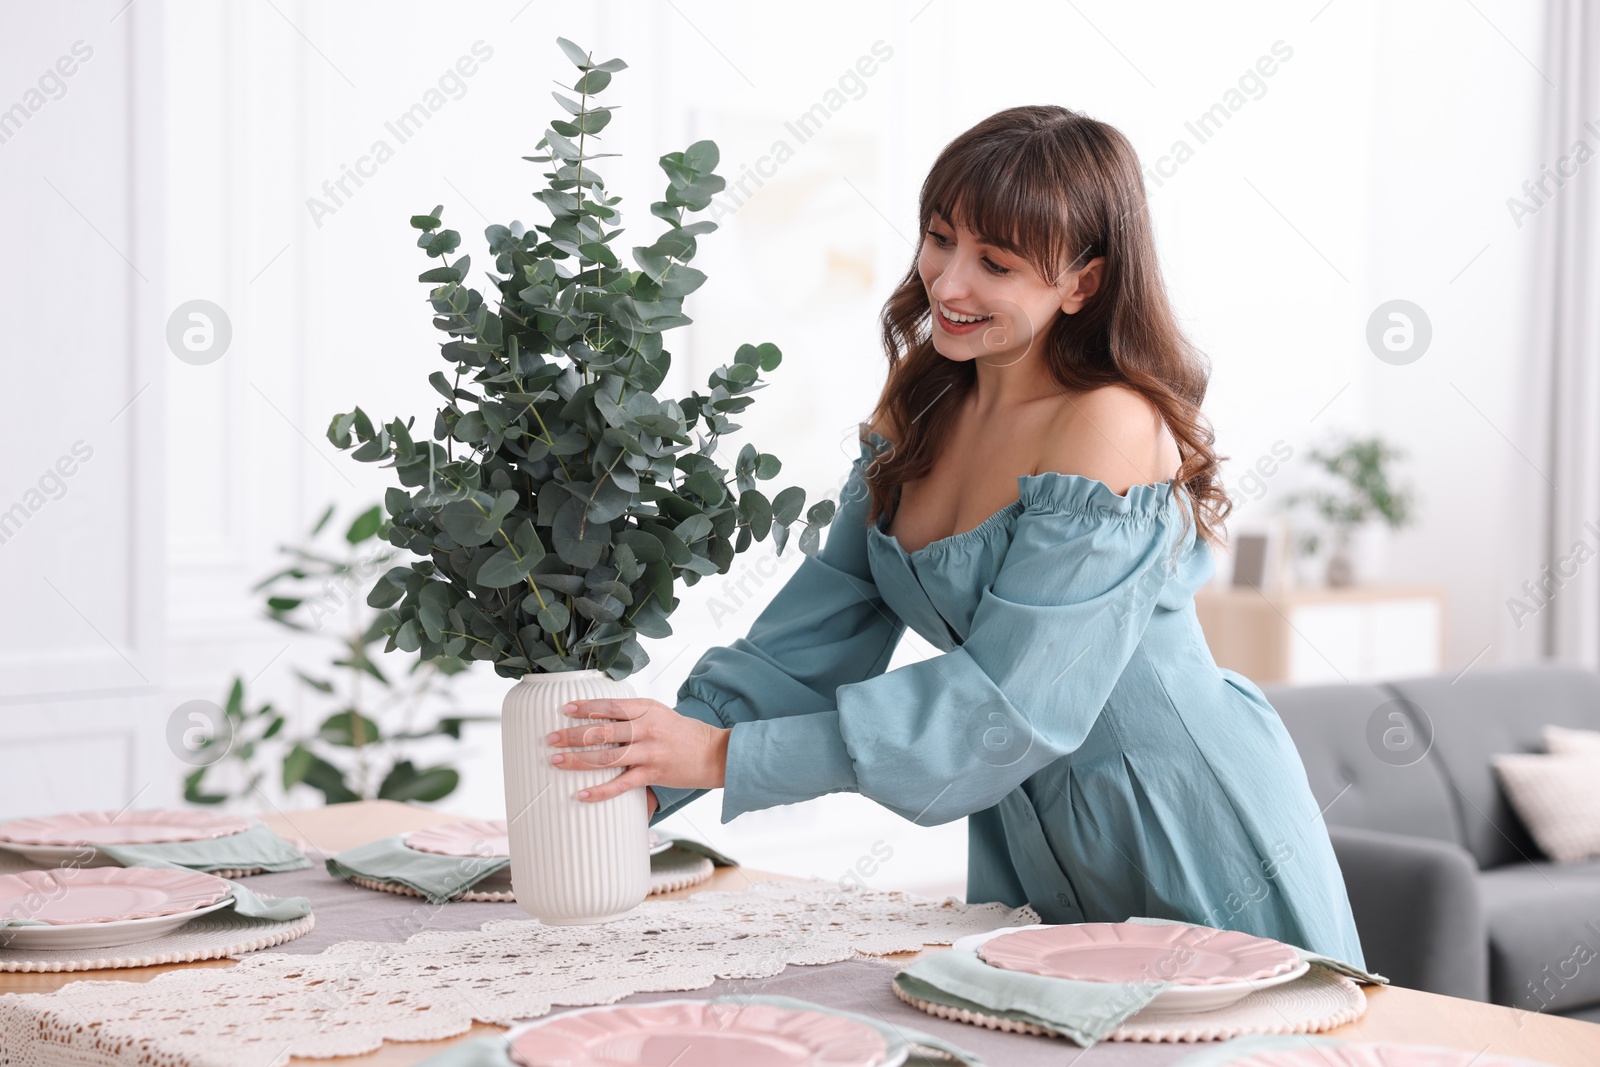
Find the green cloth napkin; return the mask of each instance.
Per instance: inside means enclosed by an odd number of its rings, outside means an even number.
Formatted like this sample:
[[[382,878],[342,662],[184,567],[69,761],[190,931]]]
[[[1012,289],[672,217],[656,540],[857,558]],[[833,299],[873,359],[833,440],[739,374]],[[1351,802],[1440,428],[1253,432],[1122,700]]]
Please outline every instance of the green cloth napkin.
[[[247,917],[280,920],[301,919],[312,911],[309,899],[303,896],[279,898],[258,895],[238,882],[229,880],[232,887],[233,909],[237,914]]]
[[[396,835],[368,843],[327,858],[324,863],[329,873],[338,878],[357,876],[379,881],[398,883],[419,892],[432,904],[440,904],[508,865],[509,857],[448,856],[411,849],[404,844],[405,835]]]
[[[694,839],[674,834],[663,833],[659,830],[654,831],[659,839],[672,841],[673,847],[711,858],[715,866],[740,866],[738,861],[704,843]]]
[[[211,872],[222,870],[252,870],[259,868],[271,873],[299,870],[312,866],[310,860],[299,850],[263,823],[256,822],[243,832],[213,839],[136,845],[94,845],[96,851],[105,854],[123,866],[182,868]]]
[[[911,996],[942,1005],[1037,1025],[1070,1037],[1087,1048],[1143,1008],[1170,982],[1118,983],[1077,981],[1047,977],[993,967],[982,961],[972,949],[952,949],[920,958],[894,976],[895,985]]]
[[[230,892],[226,898],[231,900],[234,911],[241,916],[283,921],[303,917],[311,912],[310,900],[302,896],[280,898],[260,896],[237,882],[229,880]],[[0,917],[0,929],[10,926],[38,926],[51,925],[35,919]]]
[[[326,859],[325,865],[330,874],[340,878],[355,876],[404,885],[417,891],[433,904],[442,903],[509,865],[509,857],[457,857],[424,852],[406,847],[403,834],[362,845]],[[658,837],[672,842],[673,847],[706,856],[719,866],[738,866],[736,861],[697,840],[658,833]]]
[[[916,1029],[890,1024],[883,1020],[794,998],[770,995],[739,995],[712,998],[709,1002],[742,1006],[753,1003],[797,1011],[812,1011],[847,1019],[869,1026],[883,1037],[888,1047],[887,1062],[895,1062],[902,1048],[909,1046],[909,1057],[904,1061],[907,1067],[922,1067],[935,1063],[957,1062],[972,1067],[984,1067],[984,1062],[977,1054],[968,1052],[953,1044]],[[457,1045],[422,1062],[418,1067],[518,1067],[509,1054],[510,1034],[477,1039]],[[636,1006],[648,1007],[648,1002]]]
[[[921,958],[897,974],[894,980],[903,991],[919,999],[1007,1019],[1031,1023],[1065,1035],[1088,1048],[1147,1005],[1169,982],[1091,982],[1048,977],[993,967],[982,961],[974,950],[951,950]],[[1301,959],[1367,983],[1387,983],[1387,979],[1335,959],[1290,945]],[[1202,925],[1160,918],[1134,917],[1127,921],[1151,925]]]

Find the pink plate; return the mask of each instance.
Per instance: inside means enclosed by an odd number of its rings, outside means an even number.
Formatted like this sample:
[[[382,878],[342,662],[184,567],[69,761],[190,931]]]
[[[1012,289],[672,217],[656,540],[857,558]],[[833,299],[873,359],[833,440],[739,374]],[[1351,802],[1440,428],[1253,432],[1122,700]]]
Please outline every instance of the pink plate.
[[[1492,1054],[1390,1043],[1358,1043],[1340,1046],[1311,1046],[1255,1053],[1228,1062],[1227,1067],[1532,1067],[1535,1061],[1506,1058]]]
[[[409,849],[450,856],[473,857],[510,857],[507,820],[470,820],[433,827],[409,833],[403,842]]]
[[[511,1058],[524,1067],[772,1067],[884,1067],[888,1056],[887,1042],[873,1027],[822,1012],[788,1010],[768,1005],[676,1000],[636,1005],[618,1005],[569,1012],[532,1025],[512,1040]]]
[[[250,820],[202,811],[176,810],[148,810],[142,811],[72,813],[16,820],[0,824],[0,844],[54,846],[91,845],[136,845],[212,839],[236,834],[249,829]]]
[[[233,890],[226,880],[211,874],[185,870],[132,867],[73,868],[67,867],[0,875],[0,917],[31,919],[52,925],[92,924],[177,914],[214,904]]]
[[[1170,982],[1180,985],[1206,985],[1254,981],[1285,973],[1301,962],[1295,950],[1284,943],[1239,932],[1181,925],[1091,922],[1027,929],[993,938],[976,948],[978,956],[991,966],[1056,978],[1111,982]]]

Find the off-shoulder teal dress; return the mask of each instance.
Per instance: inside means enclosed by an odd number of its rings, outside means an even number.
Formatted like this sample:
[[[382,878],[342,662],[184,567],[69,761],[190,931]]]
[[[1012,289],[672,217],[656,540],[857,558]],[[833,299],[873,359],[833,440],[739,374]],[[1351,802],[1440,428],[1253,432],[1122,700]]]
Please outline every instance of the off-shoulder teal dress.
[[[1209,547],[1185,519],[1172,482],[1134,486],[1123,496],[1099,480],[1056,472],[1018,476],[1019,498],[974,528],[907,553],[887,530],[889,513],[868,525],[864,469],[889,440],[868,429],[820,552],[807,556],[743,637],[704,652],[677,693],[677,712],[731,730],[720,818],[842,791],[858,792],[921,826],[969,817],[968,901],[1032,905],[1046,922],[1120,921],[1134,915],[1170,918],[1273,937],[1362,967],[1366,966],[1339,867],[1299,755],[1274,709],[1252,681],[1214,662],[1197,619],[1192,595],[1215,571]],[[886,667],[907,625],[943,653],[890,671]],[[662,819],[704,791],[655,787]]]

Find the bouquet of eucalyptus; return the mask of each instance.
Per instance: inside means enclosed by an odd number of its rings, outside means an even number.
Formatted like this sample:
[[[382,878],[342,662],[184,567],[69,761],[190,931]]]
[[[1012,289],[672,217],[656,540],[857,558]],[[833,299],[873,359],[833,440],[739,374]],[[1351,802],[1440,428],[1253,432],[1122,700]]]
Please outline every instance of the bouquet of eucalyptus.
[[[709,394],[674,400],[655,396],[671,365],[662,333],[693,321],[682,313],[683,300],[707,279],[688,264],[714,221],[685,221],[723,188],[715,143],[703,140],[659,158],[669,185],[650,211],[667,226],[651,244],[630,249],[636,269],[625,267],[611,247],[621,215],[590,162],[611,154],[590,150],[616,109],[591,102],[626,65],[616,58],[600,64],[570,40],[557,42],[581,73],[570,95],[552,93],[569,117],[552,121],[529,161],[551,165],[536,196],[553,216],[548,225],[491,225],[486,229],[494,304],[468,285],[470,256],[455,255],[461,236],[441,226],[442,206],[411,219],[419,247],[439,264],[418,276],[427,285],[445,365],[428,379],[443,398],[428,439],[419,440],[410,419],[377,424],[359,408],[333,417],[327,437],[361,462],[388,462],[401,484],[386,491],[384,532],[390,542],[418,557],[387,572],[369,595],[389,644],[423,656],[490,660],[501,676],[596,668],[619,680],[649,662],[637,636],[669,637],[675,582],[728,571],[735,555],[771,534],[780,555],[797,521],[801,552],[814,553],[836,507],[830,498],[806,508],[804,488],[789,487],[769,497],[755,485],[780,473],[779,459],[745,443],[729,472],[716,459],[717,443],[782,358],[774,344],[744,345],[708,379]]]

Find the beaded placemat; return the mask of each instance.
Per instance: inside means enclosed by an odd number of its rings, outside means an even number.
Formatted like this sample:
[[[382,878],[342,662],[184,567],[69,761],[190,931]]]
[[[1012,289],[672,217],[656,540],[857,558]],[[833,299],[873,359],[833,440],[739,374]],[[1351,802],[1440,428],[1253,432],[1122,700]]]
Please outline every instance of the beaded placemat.
[[[99,969],[140,967],[228,957],[278,945],[304,935],[314,927],[314,913],[286,921],[240,916],[230,907],[198,917],[165,935],[130,944],[106,948],[40,949],[0,948],[0,972],[68,972]]]
[[[1194,1042],[1220,1040],[1248,1034],[1293,1033],[1319,1033],[1355,1020],[1365,1013],[1366,998],[1356,981],[1314,964],[1304,975],[1294,981],[1256,991],[1232,1005],[1200,1013],[1170,1013],[1139,1011],[1105,1036],[1104,1040],[1139,1042]],[[935,1016],[1003,1031],[1045,1036],[1066,1036],[1036,1024],[992,1015],[975,1010],[952,1007],[909,995],[894,983],[893,992],[901,1000]]]

